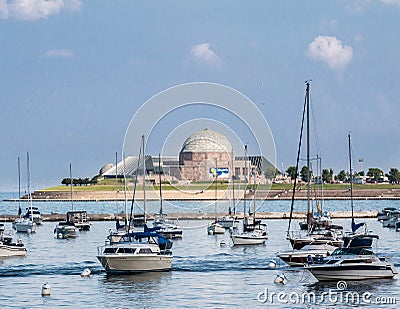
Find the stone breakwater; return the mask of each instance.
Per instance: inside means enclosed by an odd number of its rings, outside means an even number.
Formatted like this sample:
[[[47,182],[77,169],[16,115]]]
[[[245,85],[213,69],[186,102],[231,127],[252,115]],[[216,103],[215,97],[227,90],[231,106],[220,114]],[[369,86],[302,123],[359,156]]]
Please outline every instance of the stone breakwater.
[[[224,213],[173,213],[168,217],[183,220],[214,220],[216,216],[220,216],[227,215]],[[289,219],[290,213],[288,212],[257,212],[257,218],[262,219]],[[92,214],[88,213],[88,219],[91,221],[111,221],[115,220],[115,214]],[[53,214],[43,214],[43,221],[53,222],[60,221],[64,221],[66,218],[65,214]],[[354,214],[356,218],[376,218],[378,212],[370,211],[362,211]],[[351,218],[351,212],[331,212],[331,218],[336,219]],[[306,212],[293,212],[293,219],[306,219]],[[19,216],[15,215],[6,215],[2,217],[3,222],[12,222]],[[243,213],[237,213],[238,219],[243,219]],[[153,217],[150,214],[147,219],[152,221]],[[118,217],[122,219],[121,215]]]
[[[174,190],[165,190],[163,193],[163,200],[190,201],[215,200],[216,194],[214,190],[195,191],[191,192]],[[123,190],[118,193],[112,191],[73,191],[72,198],[75,201],[107,201],[124,200],[125,196]],[[394,188],[392,189],[371,189],[353,190],[353,195],[354,199],[363,200],[378,200],[382,199],[391,200],[400,199],[400,189]],[[71,192],[67,191],[41,191],[39,190],[32,193],[32,198],[37,201],[71,201]],[[292,200],[292,190],[258,190],[255,194],[255,200]],[[343,200],[350,199],[350,193],[348,189],[343,190],[324,190],[324,200]],[[230,200],[230,190],[221,190],[217,192],[217,200]],[[146,193],[146,200],[159,200],[159,192],[155,190],[148,190]],[[295,195],[295,199],[304,201],[307,197],[307,190],[298,190]],[[136,195],[136,200],[143,200],[143,191],[138,191]],[[254,193],[246,194],[246,199],[254,199]],[[236,194],[236,199],[243,198],[243,191],[242,194]],[[127,192],[127,197],[130,201],[132,192]],[[26,200],[29,198],[25,195],[21,199]]]

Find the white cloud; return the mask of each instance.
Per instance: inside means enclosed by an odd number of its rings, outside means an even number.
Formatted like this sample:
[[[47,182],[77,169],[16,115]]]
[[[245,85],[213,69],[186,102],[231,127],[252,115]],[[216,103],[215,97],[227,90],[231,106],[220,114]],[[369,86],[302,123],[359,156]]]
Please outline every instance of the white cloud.
[[[210,48],[210,43],[204,43],[193,46],[191,49],[191,53],[192,57],[198,60],[209,63],[215,64],[219,62],[220,61],[220,57]]]
[[[335,69],[342,69],[352,60],[353,54],[353,50],[351,46],[343,45],[341,41],[335,37],[327,36],[318,36],[310,43],[308,47],[307,54],[311,59],[323,61],[323,62],[327,63],[330,68]]]
[[[65,10],[73,12],[75,11],[79,11],[81,6],[81,0],[10,0],[12,1],[4,0],[0,0],[0,18],[5,19],[30,20],[35,20],[39,19],[46,18],[51,15],[58,14],[61,10]]]
[[[65,49],[50,49],[52,50],[47,50],[44,54],[45,57],[48,58],[73,58],[74,56],[73,52],[71,50]]]

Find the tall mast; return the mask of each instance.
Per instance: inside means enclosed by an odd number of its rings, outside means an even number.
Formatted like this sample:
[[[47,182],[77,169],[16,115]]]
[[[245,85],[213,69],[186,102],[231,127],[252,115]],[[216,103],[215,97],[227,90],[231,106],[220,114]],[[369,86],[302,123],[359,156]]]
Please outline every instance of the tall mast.
[[[348,135],[348,141],[349,159],[350,177],[350,188],[351,202],[351,206],[352,218],[354,221],[353,198],[353,183],[352,166],[351,148],[351,141],[350,132]]]
[[[218,216],[216,215],[217,211],[217,185],[218,175],[217,168],[218,164],[217,162],[217,158],[215,158],[215,180],[214,178],[215,184],[215,215]],[[217,218],[216,219],[217,221]]]
[[[73,193],[72,188],[73,184],[72,171],[72,167],[71,162],[69,166],[70,174],[70,198],[72,211],[74,210],[73,199]]]
[[[161,217],[163,213],[162,202],[163,204],[162,193],[162,189],[161,168],[161,157],[159,153],[159,181],[160,189],[159,187],[160,199],[160,209],[159,213]]]
[[[126,177],[125,160],[125,155],[123,152],[123,167],[124,185],[124,202],[126,223],[128,221],[127,204],[127,192]]]
[[[231,154],[231,174],[232,194],[232,199],[233,211],[234,217],[236,214],[235,196],[235,189],[234,184],[235,186],[234,177],[234,168],[235,170],[234,163],[234,156],[233,149],[232,147]]]
[[[21,205],[21,200],[20,202],[21,197],[21,193],[20,176],[20,159],[18,156],[18,199],[19,211],[20,217],[22,212]]]
[[[310,168],[310,133],[309,112],[310,98],[309,89],[310,84],[307,80],[306,87],[306,104],[307,108],[306,112],[306,116],[307,140],[307,216],[308,232],[310,232],[310,217],[309,215],[311,211],[311,197]]]
[[[254,222],[255,224],[255,220],[256,204],[256,168],[253,169],[253,174],[254,182],[253,180],[254,185],[253,192],[254,193],[253,200],[253,214]]]
[[[115,152],[115,174],[116,190],[116,197],[115,201],[116,205],[116,217],[118,214],[118,172],[117,168],[118,160],[117,152]]]
[[[247,145],[245,145],[245,176],[244,193],[244,208],[243,206],[244,211],[243,215],[245,219],[246,213],[246,197],[247,181],[248,174],[247,159]]]
[[[147,221],[146,218],[146,182],[145,184],[146,176],[146,166],[145,147],[145,139],[143,134],[142,136],[142,140],[143,158],[143,202],[144,220],[145,225]]]

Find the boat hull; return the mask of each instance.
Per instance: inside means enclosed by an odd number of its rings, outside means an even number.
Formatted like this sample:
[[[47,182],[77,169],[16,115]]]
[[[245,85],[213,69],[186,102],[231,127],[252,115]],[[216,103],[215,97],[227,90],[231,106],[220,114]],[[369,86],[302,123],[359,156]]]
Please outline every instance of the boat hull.
[[[355,280],[382,279],[386,279],[393,278],[398,272],[389,265],[384,266],[376,265],[367,266],[361,265],[363,266],[351,266],[347,267],[337,266],[332,266],[328,267],[322,266],[306,267],[313,275],[318,281],[350,280],[350,281]]]
[[[240,235],[232,235],[231,237],[234,245],[255,245],[262,244],[269,238],[266,236],[254,237],[250,236]]]
[[[34,222],[30,221],[29,223],[27,222],[22,221],[20,222],[14,222],[13,226],[16,231],[16,232],[23,233],[34,233],[36,230],[36,225]]]
[[[75,227],[73,226],[56,226],[54,233],[55,233],[57,238],[64,238],[62,239],[69,238],[76,238],[77,236],[77,232]]]
[[[308,259],[309,255],[313,260],[318,256],[324,258],[329,255],[329,252],[325,251],[311,252],[306,252],[300,253],[294,252],[290,252],[278,254],[279,258],[292,267],[301,267],[307,264],[308,263]]]
[[[130,256],[126,255],[101,255],[97,257],[99,261],[105,269],[107,273],[130,272],[136,272],[159,271],[167,271],[171,270],[173,257],[170,255],[134,255]]]
[[[16,246],[18,245],[12,246],[0,244],[0,258],[6,257],[21,256],[25,256],[26,254],[26,248],[22,246]]]

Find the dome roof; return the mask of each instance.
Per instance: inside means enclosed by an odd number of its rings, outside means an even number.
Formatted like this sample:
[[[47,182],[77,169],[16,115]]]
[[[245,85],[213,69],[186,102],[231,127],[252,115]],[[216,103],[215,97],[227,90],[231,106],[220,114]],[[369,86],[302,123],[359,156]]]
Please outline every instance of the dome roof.
[[[106,164],[100,169],[99,174],[102,175],[109,170],[115,166],[111,163],[108,163]]]
[[[189,136],[183,144],[181,152],[226,152],[230,153],[232,150],[232,146],[228,139],[221,133],[217,131],[211,130],[207,128],[206,129],[198,131]]]

